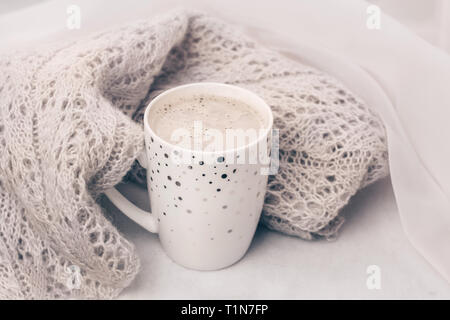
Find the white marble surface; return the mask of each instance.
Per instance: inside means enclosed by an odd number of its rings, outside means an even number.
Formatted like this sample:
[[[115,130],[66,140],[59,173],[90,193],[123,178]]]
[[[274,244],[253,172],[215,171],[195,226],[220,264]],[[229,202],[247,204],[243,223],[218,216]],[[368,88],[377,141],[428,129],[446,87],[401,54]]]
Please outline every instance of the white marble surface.
[[[157,235],[152,234],[141,228],[118,211],[105,199],[103,203],[106,209],[112,212],[117,225],[127,238],[135,243],[142,262],[142,270],[130,287],[121,294],[120,299],[385,299],[450,299],[450,286],[417,252],[405,237],[401,226],[389,178],[385,179],[357,193],[345,211],[346,221],[337,240],[308,242],[297,238],[285,236],[262,227],[258,229],[252,245],[244,258],[233,266],[219,271],[204,272],[189,270],[177,265],[168,258],[160,246]],[[145,209],[149,208],[147,191],[132,184],[120,185],[120,191],[136,204]],[[370,265],[378,265],[381,270],[381,290],[369,290],[366,285],[367,276],[366,269]]]

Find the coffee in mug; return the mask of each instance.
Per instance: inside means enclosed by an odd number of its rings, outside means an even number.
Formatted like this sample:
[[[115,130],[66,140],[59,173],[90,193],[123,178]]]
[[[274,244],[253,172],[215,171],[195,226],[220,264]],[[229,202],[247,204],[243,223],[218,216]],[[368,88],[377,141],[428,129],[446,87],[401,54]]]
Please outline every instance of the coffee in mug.
[[[253,238],[262,210],[267,183],[272,133],[273,116],[269,106],[257,95],[240,87],[217,83],[194,83],[173,88],[162,93],[151,101],[144,114],[145,152],[137,159],[147,170],[147,184],[152,212],[146,212],[132,204],[114,188],[104,193],[122,212],[148,230],[159,234],[160,242],[168,256],[179,264],[192,269],[205,270],[221,269],[234,263],[244,256]]]
[[[148,119],[150,126],[159,137],[168,142],[178,146],[190,149],[210,150],[219,149],[229,149],[235,147],[240,147],[251,142],[251,138],[257,139],[257,135],[248,135],[244,137],[248,139],[241,139],[232,145],[227,146],[226,137],[232,135],[234,131],[238,132],[241,130],[253,130],[256,132],[264,128],[264,116],[258,111],[246,103],[231,97],[218,96],[212,95],[199,94],[188,97],[181,97],[167,102],[158,106],[150,111]],[[222,141],[217,141],[217,136],[222,137]],[[196,139],[202,143],[194,143]],[[216,142],[218,146],[213,147]]]

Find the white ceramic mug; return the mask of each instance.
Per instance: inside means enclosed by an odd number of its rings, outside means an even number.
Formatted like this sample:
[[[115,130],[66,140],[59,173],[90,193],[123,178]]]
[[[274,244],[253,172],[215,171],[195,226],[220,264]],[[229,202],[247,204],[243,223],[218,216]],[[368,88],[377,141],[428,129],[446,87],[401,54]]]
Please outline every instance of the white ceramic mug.
[[[164,92],[151,101],[144,113],[145,153],[137,159],[147,170],[147,183],[151,207],[151,213],[140,209],[130,202],[115,189],[110,189],[105,193],[114,205],[130,218],[151,232],[158,233],[162,245],[167,254],[177,263],[189,268],[201,270],[213,270],[227,267],[242,258],[249,247],[257,226],[262,209],[267,183],[267,162],[260,160],[250,160],[250,154],[255,152],[270,157],[273,116],[269,107],[260,97],[245,89],[235,86],[217,83],[194,83],[173,88]],[[151,129],[148,118],[151,109],[174,98],[195,95],[203,94],[228,97],[244,102],[264,117],[265,125],[257,139],[244,146],[219,152],[209,152],[184,149],[163,140]]]

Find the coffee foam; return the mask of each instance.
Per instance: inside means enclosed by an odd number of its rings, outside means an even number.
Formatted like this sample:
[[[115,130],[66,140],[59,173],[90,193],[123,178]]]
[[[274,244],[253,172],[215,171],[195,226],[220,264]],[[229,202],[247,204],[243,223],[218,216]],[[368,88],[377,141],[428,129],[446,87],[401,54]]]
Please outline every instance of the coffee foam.
[[[159,137],[168,142],[188,149],[207,150],[224,150],[242,146],[252,142],[258,137],[260,130],[264,128],[264,117],[251,106],[237,99],[213,95],[197,95],[186,97],[180,97],[154,106],[150,111],[148,120],[151,128]],[[231,143],[230,139],[231,135],[236,137]]]

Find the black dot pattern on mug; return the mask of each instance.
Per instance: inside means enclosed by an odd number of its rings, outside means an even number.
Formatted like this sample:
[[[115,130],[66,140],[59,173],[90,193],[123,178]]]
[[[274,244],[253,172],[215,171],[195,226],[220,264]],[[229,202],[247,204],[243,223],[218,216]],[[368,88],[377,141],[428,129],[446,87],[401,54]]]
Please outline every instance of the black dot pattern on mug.
[[[228,164],[226,161],[228,156],[218,155],[212,163],[198,156],[189,156],[190,163],[186,164],[172,162],[174,152],[166,149],[168,148],[155,141],[146,146],[154,152],[148,152],[151,173],[149,180],[152,196],[159,201],[165,201],[169,202],[160,204],[161,209],[159,219],[160,223],[168,225],[165,230],[194,234],[203,227],[187,223],[179,224],[180,217],[184,216],[189,219],[198,219],[208,230],[205,240],[217,242],[237,238],[244,232],[239,225],[257,224],[260,214],[254,207],[253,201],[260,201],[264,196],[264,181],[267,177],[260,177],[258,166],[250,166],[236,164],[236,158]],[[220,225],[216,224],[218,215],[223,219]]]

